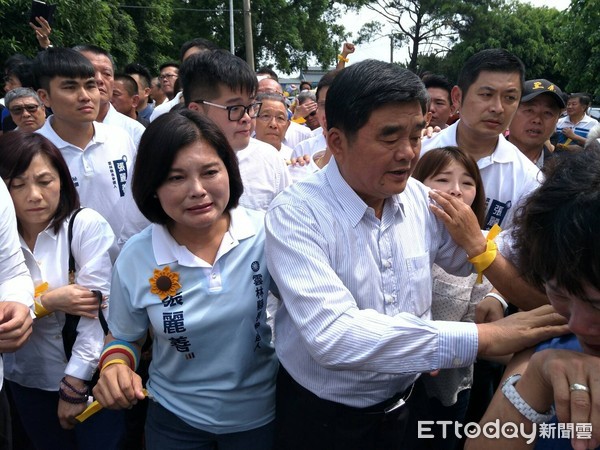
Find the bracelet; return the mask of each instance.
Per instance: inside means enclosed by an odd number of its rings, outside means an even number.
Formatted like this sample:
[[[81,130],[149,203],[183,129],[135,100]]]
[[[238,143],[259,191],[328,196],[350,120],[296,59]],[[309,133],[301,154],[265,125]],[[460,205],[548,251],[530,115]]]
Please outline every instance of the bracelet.
[[[337,59],[340,61],[344,61],[342,62],[348,63],[349,61],[349,59],[340,54],[340,55],[337,56]]]
[[[34,311],[36,318],[40,318],[50,314],[52,313],[44,307],[42,303],[42,294],[47,291],[49,286],[46,281],[35,288],[34,297]]]
[[[554,407],[551,407],[549,411],[543,414],[537,412],[528,404],[516,390],[514,386],[521,377],[521,374],[513,374],[504,381],[501,390],[507,400],[516,408],[518,412],[530,421],[534,423],[542,423],[550,421],[555,414]]]
[[[129,366],[134,372],[138,365],[140,357],[140,353],[139,349],[135,348],[133,344],[129,342],[122,340],[115,340],[105,345],[105,346],[101,355],[99,359],[99,366],[101,370],[107,357],[113,354],[122,354],[128,357],[129,362]]]
[[[114,358],[116,359],[112,359],[103,364],[100,370],[100,373],[102,373],[108,366],[116,364],[121,364],[130,366],[128,362],[124,360],[119,358]]]
[[[478,275],[476,282],[477,284],[481,284],[483,279],[483,272],[492,264],[496,257],[497,253],[497,247],[495,241],[493,240],[499,233],[501,229],[496,223],[488,233],[486,240],[486,250],[482,253],[469,259],[469,260],[473,265]]]
[[[508,308],[508,304],[501,295],[498,294],[493,292],[489,292],[491,293],[486,294],[483,298],[489,297],[494,298],[502,305],[504,312]]]
[[[63,377],[60,382],[63,384],[72,391],[79,395],[83,396],[87,396],[88,394],[88,387],[84,388],[84,390],[80,390],[76,388],[66,380],[66,377]]]
[[[59,394],[59,398],[64,401],[71,404],[79,404],[86,403],[88,399],[88,395],[87,395],[80,397],[74,397],[70,396],[64,392],[65,391],[61,388],[58,392]]]

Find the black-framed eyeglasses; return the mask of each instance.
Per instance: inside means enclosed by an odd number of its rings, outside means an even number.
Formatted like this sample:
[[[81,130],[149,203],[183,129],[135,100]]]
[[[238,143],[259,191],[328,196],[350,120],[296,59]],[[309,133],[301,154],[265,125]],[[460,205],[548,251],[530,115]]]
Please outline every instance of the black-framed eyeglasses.
[[[250,118],[255,118],[259,115],[262,104],[261,102],[255,102],[247,106],[241,105],[236,105],[226,106],[217,104],[200,99],[191,101],[195,103],[200,103],[219,108],[228,111],[228,120],[236,122],[242,119],[245,114],[248,114]]]
[[[25,110],[29,113],[32,114],[36,113],[41,106],[42,105],[36,104],[29,104],[21,106],[17,106],[10,108],[9,107],[9,112],[13,115],[18,116],[22,115]]]
[[[160,74],[158,78],[162,80],[175,78],[179,76],[176,74],[166,73],[168,74]]]

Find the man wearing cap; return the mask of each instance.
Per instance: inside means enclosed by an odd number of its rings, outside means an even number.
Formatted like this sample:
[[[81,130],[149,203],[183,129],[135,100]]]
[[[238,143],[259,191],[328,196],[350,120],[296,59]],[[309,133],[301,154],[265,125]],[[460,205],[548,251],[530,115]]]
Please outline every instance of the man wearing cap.
[[[561,89],[553,83],[545,79],[526,80],[521,101],[509,127],[509,140],[540,169],[552,154],[553,148],[547,142],[554,133],[561,111],[566,107]]]

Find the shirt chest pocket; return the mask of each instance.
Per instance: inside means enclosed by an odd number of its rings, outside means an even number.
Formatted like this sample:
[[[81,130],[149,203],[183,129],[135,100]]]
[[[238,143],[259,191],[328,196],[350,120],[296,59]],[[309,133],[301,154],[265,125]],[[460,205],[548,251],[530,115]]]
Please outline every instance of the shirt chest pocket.
[[[461,285],[452,283],[435,278],[433,285],[432,316],[433,320],[461,321],[467,313],[469,308],[471,298],[472,286]]]
[[[431,300],[431,264],[429,254],[426,253],[422,255],[405,259],[406,266],[408,277],[405,287],[408,291],[407,299],[408,303],[404,306],[404,311],[409,312],[419,317],[426,319],[430,318]]]

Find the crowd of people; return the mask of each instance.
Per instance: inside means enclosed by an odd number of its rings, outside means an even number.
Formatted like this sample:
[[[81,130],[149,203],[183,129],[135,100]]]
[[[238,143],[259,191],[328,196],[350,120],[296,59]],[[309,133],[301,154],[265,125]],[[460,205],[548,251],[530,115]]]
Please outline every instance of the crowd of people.
[[[583,93],[566,94],[548,79],[526,79],[526,69],[518,56],[502,49],[484,49],[466,60],[455,86],[439,73],[419,76],[396,65],[370,59],[347,66],[355,46],[345,43],[336,68],[322,77],[317,86],[304,84],[292,105],[271,68],[253,71],[246,62],[200,37],[182,44],[179,61],[161,64],[157,78],[137,62],[117,69],[109,52],[91,43],[56,49],[50,42],[50,25],[40,17],[32,27],[43,50],[31,61],[17,55],[6,61],[0,157],[0,352],[0,449],[212,449],[229,450],[534,448],[596,448],[600,443],[599,397],[600,393],[600,268],[594,254],[600,225],[600,125],[586,114],[591,99]],[[455,432],[467,424],[485,426],[496,421],[518,425],[523,432],[493,437]],[[556,424],[556,433],[535,434],[542,424]]]

